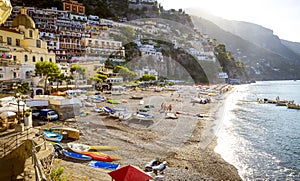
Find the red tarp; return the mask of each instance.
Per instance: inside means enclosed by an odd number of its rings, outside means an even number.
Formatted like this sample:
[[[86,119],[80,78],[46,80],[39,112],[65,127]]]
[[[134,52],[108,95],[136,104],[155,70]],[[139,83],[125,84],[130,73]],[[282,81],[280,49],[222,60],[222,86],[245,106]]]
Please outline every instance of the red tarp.
[[[152,179],[152,177],[144,172],[144,171],[134,166],[130,165],[123,167],[119,169],[108,173],[115,181],[146,181]]]

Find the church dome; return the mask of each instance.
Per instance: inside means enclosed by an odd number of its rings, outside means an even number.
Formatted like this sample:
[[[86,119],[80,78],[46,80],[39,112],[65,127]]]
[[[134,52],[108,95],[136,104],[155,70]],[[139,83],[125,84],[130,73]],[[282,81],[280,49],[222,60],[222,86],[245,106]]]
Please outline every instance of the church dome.
[[[30,29],[35,29],[35,23],[31,17],[27,15],[26,10],[25,8],[21,8],[21,14],[20,14],[15,18],[13,20],[12,26],[15,27],[19,27],[21,25],[25,26],[25,28]]]

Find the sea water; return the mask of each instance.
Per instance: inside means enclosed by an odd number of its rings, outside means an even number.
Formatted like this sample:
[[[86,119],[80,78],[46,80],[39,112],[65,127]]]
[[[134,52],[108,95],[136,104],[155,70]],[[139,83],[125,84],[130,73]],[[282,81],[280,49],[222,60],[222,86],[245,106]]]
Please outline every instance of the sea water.
[[[233,93],[228,96],[226,102],[222,116],[220,129],[217,130],[218,144],[215,150],[218,153],[227,161],[232,164],[238,169],[239,173],[243,180],[300,180],[300,110],[289,109],[285,106],[277,106],[274,104],[261,104],[255,101],[258,98],[266,98],[275,100],[278,95],[280,99],[293,100],[300,105],[300,80],[297,81],[274,81],[258,82],[254,84],[242,85],[236,86]]]

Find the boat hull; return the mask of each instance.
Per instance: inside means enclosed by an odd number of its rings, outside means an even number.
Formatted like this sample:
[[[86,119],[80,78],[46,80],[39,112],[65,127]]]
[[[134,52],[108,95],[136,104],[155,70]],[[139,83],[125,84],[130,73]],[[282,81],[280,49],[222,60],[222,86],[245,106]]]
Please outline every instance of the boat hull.
[[[91,152],[84,152],[83,154],[87,156],[89,156],[93,159],[91,160],[102,161],[107,162],[111,162],[115,161],[111,158],[112,157],[106,156],[95,154]]]
[[[57,133],[45,131],[43,134],[44,134],[44,138],[49,141],[53,142],[57,142],[56,143],[61,141],[63,137],[62,135]]]
[[[80,160],[87,161],[92,160],[92,157],[78,153],[74,153],[66,151],[63,151],[64,156],[68,157],[69,158]]]
[[[67,144],[69,148],[70,149],[75,152],[79,153],[82,152],[86,152],[90,150],[90,146],[78,143],[69,143]]]
[[[88,166],[96,168],[108,169],[115,170],[119,168],[119,164],[110,163],[99,161],[91,161],[88,165]]]

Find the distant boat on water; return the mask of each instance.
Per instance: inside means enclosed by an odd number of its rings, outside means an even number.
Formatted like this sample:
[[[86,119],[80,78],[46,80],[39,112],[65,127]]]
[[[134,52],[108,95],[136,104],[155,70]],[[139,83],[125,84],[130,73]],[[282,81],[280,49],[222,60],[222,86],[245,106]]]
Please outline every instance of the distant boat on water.
[[[288,102],[287,107],[291,109],[296,109],[300,110],[300,105],[299,104],[289,103]]]

